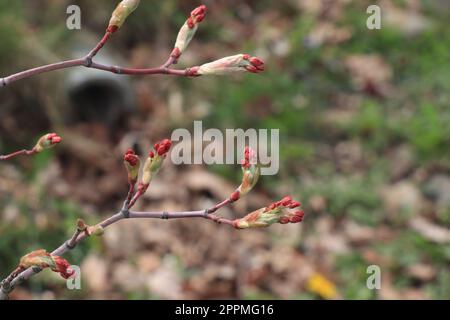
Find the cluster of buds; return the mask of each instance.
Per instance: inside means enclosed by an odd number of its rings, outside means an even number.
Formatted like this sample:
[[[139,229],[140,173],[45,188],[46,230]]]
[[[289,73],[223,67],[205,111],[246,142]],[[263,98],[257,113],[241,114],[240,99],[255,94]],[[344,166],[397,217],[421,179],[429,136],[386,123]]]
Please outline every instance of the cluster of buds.
[[[243,196],[250,192],[256,184],[259,178],[260,174],[260,167],[257,160],[257,155],[256,151],[247,146],[246,145],[244,152],[244,158],[241,163],[241,166],[243,174],[241,185],[231,194],[230,198],[232,201],[236,201]]]
[[[148,153],[148,157],[144,163],[141,181],[139,183],[137,193],[135,194],[133,199],[131,199],[134,187],[138,179],[141,161],[134,151],[130,149],[126,151],[124,158],[124,162],[128,175],[128,182],[132,187],[128,202],[131,207],[139,197],[146,192],[154,175],[159,171],[166,156],[171,147],[172,143],[170,139],[166,139],[154,144],[153,149]]]
[[[65,279],[69,278],[75,274],[75,270],[70,270],[70,264],[64,259],[58,256],[52,255],[48,253],[44,249],[40,249],[32,252],[22,257],[20,260],[19,268],[24,270],[31,267],[37,267],[41,269],[49,268],[53,271],[58,273]]]
[[[198,28],[199,23],[204,19],[206,15],[207,9],[205,5],[201,5],[192,11],[189,17],[181,28],[178,34],[174,48],[171,54],[171,58],[178,59],[188,46],[190,42],[194,36]]]
[[[107,31],[113,33],[119,29],[124,23],[128,16],[134,11],[135,11],[138,6],[140,2],[140,0],[125,0],[121,1],[113,12],[108,26]]]
[[[32,150],[36,153],[42,152],[43,151],[47,149],[49,149],[62,141],[62,138],[55,133],[48,133],[41,137],[36,144]]]
[[[234,220],[234,226],[239,229],[267,227],[275,223],[285,224],[290,223],[298,223],[304,220],[304,211],[298,208],[302,205],[288,196],[285,196],[282,200],[275,202],[264,208],[259,209],[240,219]]]
[[[258,73],[264,71],[264,62],[259,58],[250,56],[249,54],[238,54],[233,56],[229,56],[221,59],[198,66],[193,67],[188,69],[187,76],[216,75],[220,75],[241,72],[245,72]],[[170,55],[170,59],[167,65],[175,64],[180,57],[185,51],[196,33],[199,25],[205,18],[208,8],[204,5],[200,5],[191,12],[190,15],[180,29],[177,36],[174,47]],[[107,30],[110,33],[114,33],[122,26],[129,15],[138,7],[140,0],[123,0],[118,5],[114,11],[110,20]]]
[[[248,54],[238,54],[233,56],[229,56],[212,62],[204,64],[198,67],[191,68],[191,72],[193,76],[206,75],[221,75],[239,72],[245,72],[258,73],[264,71],[264,62],[260,59],[256,57],[252,57]]]

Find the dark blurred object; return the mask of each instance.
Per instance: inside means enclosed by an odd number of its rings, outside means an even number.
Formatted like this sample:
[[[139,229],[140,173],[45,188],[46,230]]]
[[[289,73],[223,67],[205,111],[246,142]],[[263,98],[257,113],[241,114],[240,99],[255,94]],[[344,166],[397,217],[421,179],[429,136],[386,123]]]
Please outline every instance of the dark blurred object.
[[[98,122],[106,124],[111,127],[116,126],[122,117],[135,109],[135,102],[130,84],[129,77],[100,71],[83,68],[78,68],[70,71],[66,84],[66,89],[69,108],[65,114],[65,118],[67,123],[86,122]],[[97,58],[98,63],[113,64],[120,64],[105,53],[102,57]]]

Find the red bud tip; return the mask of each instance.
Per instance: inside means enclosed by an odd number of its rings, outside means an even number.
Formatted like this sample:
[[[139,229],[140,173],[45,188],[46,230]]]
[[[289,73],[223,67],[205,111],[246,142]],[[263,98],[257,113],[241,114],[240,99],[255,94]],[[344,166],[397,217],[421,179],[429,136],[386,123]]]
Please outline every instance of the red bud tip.
[[[298,210],[300,211],[296,211],[293,216],[290,217],[289,221],[292,223],[298,223],[302,221],[303,221],[304,215],[304,211],[302,210]]]
[[[165,139],[159,142],[160,143],[155,144],[155,151],[161,156],[165,155],[169,150],[170,149],[172,144],[171,140],[167,139]]]
[[[259,71],[259,69],[253,66],[245,66],[245,69],[250,72],[253,73],[258,73]]]
[[[60,143],[62,140],[62,138],[55,133],[51,133],[49,134],[48,134],[46,139],[49,141],[50,141],[51,145],[54,145]]]
[[[132,149],[128,149],[125,154],[124,159],[124,161],[128,162],[131,166],[136,166],[138,163],[139,159],[138,157]]]
[[[238,200],[239,200],[240,196],[240,192],[239,191],[235,191],[231,194],[230,199],[230,200],[234,202]]]
[[[288,221],[291,223],[298,223],[303,221],[304,216],[304,212],[303,210],[299,210],[299,211],[294,212],[294,214],[288,218]]]
[[[154,158],[155,154],[153,151],[150,151],[149,153],[149,157],[152,158]]]
[[[281,205],[285,206],[289,206],[291,204],[292,200],[293,199],[289,196],[284,197],[281,201],[280,200]]]
[[[264,64],[264,62],[260,59],[256,57],[251,57],[249,60],[251,64],[257,67],[263,66]]]
[[[281,217],[279,223],[282,224],[286,224],[290,222],[290,219],[287,217]]]
[[[268,211],[273,210],[280,207],[284,207],[286,208],[293,209],[298,207],[302,205],[299,202],[292,200],[293,199],[289,196],[285,196],[284,198],[279,201],[271,203],[270,205],[266,207],[265,211],[267,212]],[[304,212],[300,210],[296,212]]]
[[[256,57],[252,57],[248,54],[244,54],[243,57],[243,59],[249,61],[250,65],[246,66],[245,67],[246,70],[253,73],[258,73],[262,71],[264,71],[264,62],[260,59]]]
[[[300,203],[296,201],[292,201],[289,205],[288,207],[292,209],[301,206],[301,205]]]
[[[196,24],[200,23],[204,19],[206,15],[207,9],[205,5],[202,5],[196,8],[192,11],[190,16],[187,20],[188,27],[192,29],[193,28],[194,28]]]
[[[242,167],[246,169],[247,169],[251,166],[250,159],[253,154],[254,156],[254,151],[248,146],[246,146],[244,152],[244,158],[241,162]]]
[[[204,5],[200,5],[191,12],[191,16],[203,16],[205,15],[207,11],[207,7]]]
[[[67,270],[70,268],[70,264],[64,259],[58,256],[54,256],[53,259],[55,263],[55,267],[51,270],[60,273],[61,276],[65,279],[67,279],[74,275],[75,271],[73,270]]]

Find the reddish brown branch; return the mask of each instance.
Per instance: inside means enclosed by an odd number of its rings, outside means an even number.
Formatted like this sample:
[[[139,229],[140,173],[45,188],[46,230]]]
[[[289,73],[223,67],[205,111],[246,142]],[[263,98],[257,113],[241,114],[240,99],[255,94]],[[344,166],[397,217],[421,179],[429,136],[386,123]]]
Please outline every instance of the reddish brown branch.
[[[135,184],[133,183],[129,183],[129,189],[126,200],[125,204],[124,209],[129,209],[129,206],[132,199],[133,195],[135,191]]]
[[[76,59],[72,60],[64,61],[43,66],[23,71],[0,79],[1,86],[6,86],[14,82],[40,74],[49,72],[57,70],[69,68],[83,65],[86,63],[86,59]]]
[[[60,62],[23,71],[0,79],[1,86],[6,86],[14,82],[31,77],[36,75],[53,71],[75,67],[84,67],[91,68],[114,73],[116,74],[131,75],[154,75],[158,74],[180,76],[186,77],[193,76],[198,76],[188,68],[184,70],[172,69],[166,67],[166,65],[170,66],[172,64],[166,64],[160,67],[152,68],[126,68],[118,66],[100,64],[100,63],[93,62],[91,57],[88,55],[83,58]],[[96,54],[98,51],[93,50]],[[97,50],[101,50],[100,46]]]
[[[197,75],[189,69],[182,70],[170,69],[169,67],[176,63],[177,59],[172,56],[169,56],[168,60],[159,67],[151,68],[126,68],[117,66],[100,64],[93,61],[93,59],[105,45],[113,34],[108,30],[96,46],[85,56],[81,58],[54,63],[26,70],[0,79],[0,86],[6,86],[14,82],[40,74],[68,68],[81,67],[81,66],[119,74],[136,75],[153,75],[158,74],[180,76],[193,76]]]
[[[213,213],[215,212],[221,208],[225,206],[234,202],[231,198],[227,198],[227,199],[219,203],[212,207],[207,210],[208,213]]]
[[[98,227],[105,229],[111,225],[125,219],[162,219],[166,220],[173,219],[202,218],[213,221],[220,224],[225,224],[236,228],[234,221],[216,216],[215,214],[209,213],[211,209],[207,209],[205,210],[174,212],[167,211],[147,212],[142,212],[123,210],[115,214],[96,225]],[[41,271],[39,268],[29,268],[25,270],[17,267],[6,279],[1,282],[0,295],[0,300],[8,298],[8,294],[19,284]],[[76,230],[72,237],[66,241],[52,252],[51,255],[60,256],[73,249],[81,242],[91,235],[87,232],[84,232],[78,225]],[[217,209],[224,206],[229,201],[224,201],[213,207]]]
[[[112,34],[111,32],[107,30],[105,34],[98,44],[90,51],[86,57],[89,59],[90,59],[94,58],[97,54],[104,46],[110,38]]]
[[[93,61],[94,57],[99,53],[117,29],[117,27],[109,27],[103,37],[91,51],[82,58],[54,63],[26,70],[0,79],[0,86],[4,87],[14,82],[40,74],[68,68],[79,67],[85,67],[110,72],[117,74],[136,75],[155,75],[157,74],[187,77],[201,76],[203,74],[221,74],[230,72],[245,71],[256,73],[260,72],[264,70],[264,63],[259,59],[246,54],[242,54],[221,59],[211,63],[182,70],[170,68],[172,65],[176,64],[181,54],[180,48],[175,47],[164,64],[158,67],[150,68],[129,68],[117,66],[100,64]],[[194,25],[199,23],[204,17],[206,9],[203,5],[191,12],[191,16],[188,20],[191,29],[182,28],[175,44],[186,46],[195,32]]]
[[[101,50],[112,36],[121,26],[128,15],[135,10],[140,1],[121,1],[113,13],[106,33],[93,49],[84,57],[77,59],[59,62],[27,70],[0,79],[0,86],[6,86],[14,82],[40,74],[75,67],[85,67],[118,74],[137,75],[154,75],[158,74],[188,77],[193,77],[202,75],[221,74],[245,71],[256,73],[264,70],[264,61],[246,54],[240,54],[220,59],[203,65],[181,70],[170,68],[176,63],[195,33],[198,23],[204,19],[206,11],[206,6],[200,6],[192,11],[185,24],[180,30],[174,49],[165,63],[159,67],[151,68],[128,68],[97,63],[92,60]],[[76,245],[91,235],[102,233],[104,229],[117,222],[124,219],[165,219],[202,218],[239,229],[243,227],[238,225],[239,220],[231,220],[220,217],[214,214],[217,210],[239,199],[240,195],[248,192],[253,186],[259,176],[246,167],[247,172],[245,176],[245,189],[241,186],[231,197],[206,210],[174,212],[138,212],[130,210],[139,198],[144,194],[150,183],[151,175],[147,175],[148,181],[142,180],[136,192],[134,183],[129,183],[129,190],[121,211],[115,214],[92,227],[86,225],[82,220],[78,220],[76,230],[71,237],[52,252],[52,256],[60,256],[76,247]],[[40,268],[32,267],[25,270],[22,264],[0,283],[0,299],[8,299],[8,294],[19,284],[40,272]],[[7,160],[19,155],[31,155],[46,149],[60,142],[61,138],[54,133],[43,136],[33,150],[21,150],[5,156],[0,156],[0,160]],[[161,165],[157,162],[153,162],[156,152],[158,157],[164,157],[170,147],[171,142],[162,140],[161,144],[155,144],[155,153],[151,152],[146,162],[147,168],[150,173],[159,170],[153,166]],[[254,221],[243,221],[248,224]]]
[[[34,150],[29,150],[23,149],[25,150],[20,150],[7,155],[0,155],[0,161],[6,160],[10,160],[10,159],[15,157],[18,156],[23,155],[27,155],[27,156],[36,154],[36,151]]]
[[[44,135],[39,139],[37,143],[33,148],[29,150],[25,149],[17,151],[7,155],[0,155],[0,161],[7,160],[9,160],[17,156],[24,155],[31,156],[29,155],[34,155],[44,150],[48,149],[61,142],[61,137],[59,136],[55,133],[50,133]]]

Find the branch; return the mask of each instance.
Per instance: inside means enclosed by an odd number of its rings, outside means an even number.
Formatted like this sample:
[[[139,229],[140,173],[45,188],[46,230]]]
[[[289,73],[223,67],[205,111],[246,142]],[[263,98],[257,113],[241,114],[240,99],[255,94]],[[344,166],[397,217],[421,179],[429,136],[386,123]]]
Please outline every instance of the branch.
[[[171,140],[165,139],[153,145],[144,164],[141,180],[135,193],[135,187],[139,174],[141,162],[139,158],[132,149],[127,150],[124,156],[124,162],[128,176],[129,191],[121,211],[93,226],[89,226],[82,220],[78,218],[76,229],[73,235],[56,249],[49,254],[44,250],[38,250],[23,257],[18,267],[4,280],[0,284],[0,299],[7,299],[10,292],[19,284],[41,271],[45,267],[50,266],[49,259],[60,262],[63,266],[62,270],[57,268],[51,270],[59,272],[64,276],[70,277],[72,273],[68,272],[68,263],[60,256],[73,249],[81,242],[92,235],[102,235],[106,228],[124,219],[162,219],[166,220],[173,219],[201,218],[230,226],[236,229],[241,229],[267,227],[275,223],[284,224],[302,222],[304,213],[300,210],[294,211],[301,204],[288,197],[255,211],[240,219],[231,220],[215,215],[216,211],[238,200],[252,189],[259,177],[260,168],[257,162],[255,151],[246,146],[242,163],[243,177],[241,185],[226,199],[207,209],[194,211],[183,211],[179,212],[163,211],[152,212],[148,211],[130,211],[130,209],[147,190],[154,175],[157,174],[172,144]],[[35,252],[45,256],[44,263],[33,256]],[[34,258],[30,264],[30,259],[23,259],[28,256]],[[23,260],[28,261],[27,265]]]
[[[49,254],[53,256],[60,256],[75,248],[78,244],[99,230],[101,231],[118,222],[125,219],[163,219],[167,220],[171,219],[202,218],[216,222],[216,223],[229,225],[235,228],[238,228],[234,220],[225,219],[209,213],[208,210],[187,211],[179,212],[162,211],[154,212],[141,212],[122,210],[92,227],[90,227],[84,230],[78,226],[73,236],[66,241]],[[13,291],[16,286],[42,271],[42,269],[33,267],[24,270],[18,266],[6,279],[1,282],[0,295],[0,300],[7,299],[10,292]]]
[[[133,150],[128,150],[124,157],[124,161],[128,174],[129,190],[121,211],[93,226],[89,226],[79,219],[75,231],[71,237],[52,252],[48,253],[43,249],[32,252],[22,257],[18,267],[0,283],[0,299],[7,299],[10,292],[19,284],[46,268],[50,268],[65,278],[72,276],[68,262],[59,256],[73,249],[82,241],[92,235],[100,235],[111,225],[125,219],[165,219],[202,218],[239,229],[267,227],[274,223],[295,223],[303,220],[303,211],[288,210],[296,208],[301,205],[288,197],[249,214],[241,219],[229,220],[216,215],[216,211],[238,200],[252,189],[258,180],[260,172],[255,153],[247,147],[245,151],[245,158],[242,164],[243,176],[242,183],[228,198],[208,209],[195,211],[169,212],[145,212],[131,211],[132,207],[147,190],[154,175],[158,173],[172,142],[166,139],[154,145],[154,149],[150,151],[143,167],[141,179],[136,190],[141,161]],[[105,34],[96,46],[83,58],[55,63],[23,71],[0,79],[0,86],[6,86],[14,82],[47,72],[75,67],[86,67],[119,74],[138,75],[152,75],[157,74],[190,77],[225,74],[240,72],[258,73],[264,70],[264,61],[246,54],[240,54],[223,58],[212,62],[182,70],[170,68],[176,64],[195,34],[199,24],[205,18],[206,6],[200,6],[193,10],[179,32],[173,49],[167,61],[159,67],[139,69],[100,64],[92,61],[106,44],[114,33],[122,26],[126,19],[138,6],[140,0],[122,0],[114,11]],[[0,156],[0,160],[7,160],[20,155],[32,155],[52,147],[62,140],[58,135],[53,133],[42,136],[32,150],[21,150],[8,155]]]
[[[34,147],[30,150],[25,149],[17,151],[7,155],[0,155],[0,161],[4,161],[9,160],[17,156],[24,155],[29,156],[34,155],[52,147],[61,142],[62,138],[55,133],[50,133],[42,136],[38,141]]]
[[[138,7],[139,0],[123,0],[117,7],[113,13],[108,27],[103,37],[93,49],[83,57],[77,59],[58,62],[26,70],[0,79],[0,87],[5,87],[17,81],[41,74],[63,69],[78,67],[83,67],[90,68],[122,75],[168,75],[184,77],[195,77],[210,74],[221,74],[225,73],[246,71],[257,73],[264,70],[262,61],[257,58],[252,58],[248,55],[240,55],[239,59],[231,59],[231,61],[227,61],[223,59],[217,60],[218,64],[214,65],[214,62],[200,66],[191,67],[183,70],[170,68],[172,65],[176,64],[195,34],[199,24],[204,18],[206,14],[206,8],[204,5],[194,9],[180,30],[173,50],[165,63],[158,67],[150,68],[129,68],[118,66],[100,64],[93,61],[94,58],[108,42],[112,36],[122,25],[127,17]],[[238,56],[227,57],[234,58]]]
[[[14,157],[21,155],[28,155],[26,156],[34,155],[36,152],[34,150],[30,150],[22,149],[24,150],[17,151],[7,155],[0,155],[0,161],[9,160]]]

